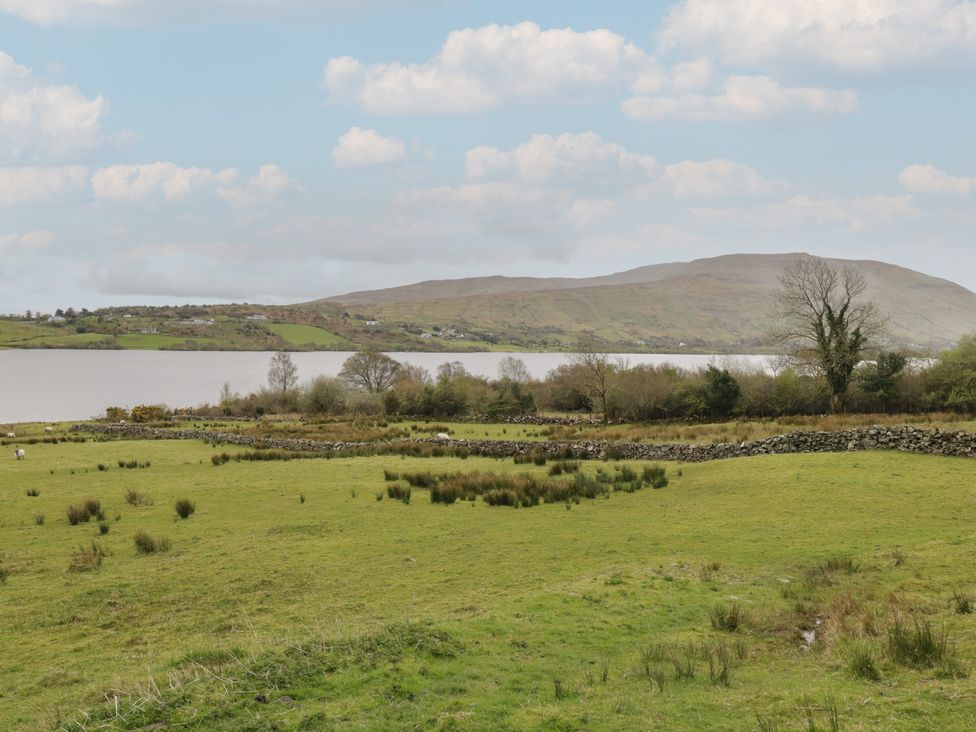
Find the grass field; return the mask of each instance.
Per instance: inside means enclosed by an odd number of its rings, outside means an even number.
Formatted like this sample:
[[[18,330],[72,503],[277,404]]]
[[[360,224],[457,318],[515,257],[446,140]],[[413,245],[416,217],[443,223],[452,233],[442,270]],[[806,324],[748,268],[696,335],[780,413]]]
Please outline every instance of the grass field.
[[[968,674],[976,660],[976,615],[958,613],[957,599],[973,592],[976,462],[892,453],[778,456],[669,467],[670,485],[573,503],[513,509],[476,502],[437,506],[417,487],[408,505],[385,496],[384,470],[546,474],[547,467],[478,458],[407,459],[396,457],[211,464],[212,447],[199,442],[131,442],[31,445],[23,462],[4,452],[0,465],[0,565],[10,573],[0,587],[0,729],[141,729],[156,723],[190,729],[695,730],[783,729],[830,729],[833,714],[843,730],[972,729],[976,724],[976,686]],[[895,652],[897,634],[917,622],[948,633],[947,654],[924,662]],[[101,536],[97,520],[69,526],[65,509],[90,497],[99,498],[109,532]],[[69,571],[73,553],[95,541],[106,553],[94,571]],[[709,612],[737,605],[744,613],[736,632],[712,629]],[[138,555],[132,540],[138,530],[172,542],[168,552]],[[197,504],[192,517],[179,520],[173,506],[183,496]],[[131,489],[152,499],[152,505],[131,506],[123,497]],[[149,468],[121,469],[118,460],[149,462]],[[587,474],[613,465],[584,464]]]
[[[309,344],[320,347],[352,347],[351,343],[346,339],[319,327],[307,325],[286,323],[268,323],[266,327],[289,343],[295,346],[304,346]]]
[[[190,339],[206,347],[208,346],[217,347],[225,344],[214,338],[190,338],[182,336],[173,336],[161,334],[148,334],[134,333],[116,336],[114,340],[117,348],[137,350],[158,350],[165,347],[180,346],[185,345]]]

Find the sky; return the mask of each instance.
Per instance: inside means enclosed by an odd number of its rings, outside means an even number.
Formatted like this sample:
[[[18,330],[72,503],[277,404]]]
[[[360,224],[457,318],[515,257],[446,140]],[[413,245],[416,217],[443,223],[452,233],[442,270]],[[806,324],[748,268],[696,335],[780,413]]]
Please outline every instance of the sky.
[[[741,252],[790,252],[893,262],[976,289],[976,2],[945,0],[603,0],[520,0],[0,0],[0,313],[131,304],[240,302],[282,304],[429,279],[486,275],[593,276],[655,263]]]

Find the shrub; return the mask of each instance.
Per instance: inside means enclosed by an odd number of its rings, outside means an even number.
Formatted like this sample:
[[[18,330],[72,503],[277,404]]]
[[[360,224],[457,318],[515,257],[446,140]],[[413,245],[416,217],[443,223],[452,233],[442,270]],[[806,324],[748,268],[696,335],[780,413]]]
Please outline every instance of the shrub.
[[[217,454],[213,454],[211,457],[211,461],[214,466],[218,466],[226,464],[231,458],[229,454],[225,452]]]
[[[400,480],[400,474],[397,472],[384,469],[384,480],[388,482],[392,482]]]
[[[7,580],[8,580],[11,573],[9,569],[4,566],[0,566],[0,585],[6,584]]]
[[[384,494],[381,492],[376,492],[375,497],[377,502],[381,502],[384,498]]]
[[[709,611],[710,624],[713,629],[722,631],[731,632],[737,631],[744,620],[744,612],[738,603],[734,602],[729,604],[716,604]]]
[[[69,571],[76,572],[96,571],[101,565],[106,552],[98,543],[93,541],[89,546],[81,546],[72,554],[69,566]]]
[[[99,530],[101,535],[108,534],[110,529],[110,525],[104,521],[99,522]]]
[[[42,513],[40,513],[35,515],[35,524],[38,525],[44,525],[45,519],[45,515]]]
[[[299,496],[300,503],[303,504],[305,503],[306,497],[304,493],[300,493]]]
[[[182,519],[186,519],[195,512],[195,503],[186,498],[180,498],[175,505],[175,510],[178,516]]]
[[[34,488],[30,488],[26,490],[26,495],[29,497],[36,497],[40,495],[40,493],[38,489]]]
[[[98,471],[103,472],[109,470],[108,466],[102,463],[98,463],[97,466]]]
[[[131,505],[136,507],[153,505],[153,501],[149,495],[129,488],[126,492],[125,497],[126,502]]]
[[[143,531],[139,531],[134,536],[134,541],[135,547],[138,553],[146,555],[155,553],[168,551],[171,547],[170,539],[162,537],[160,538],[155,538]]]

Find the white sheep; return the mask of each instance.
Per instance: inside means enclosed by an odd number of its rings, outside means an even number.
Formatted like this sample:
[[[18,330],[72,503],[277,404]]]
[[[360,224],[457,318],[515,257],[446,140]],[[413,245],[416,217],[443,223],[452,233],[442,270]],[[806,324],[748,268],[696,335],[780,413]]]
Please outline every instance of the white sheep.
[[[15,456],[17,460],[21,460],[25,459],[25,451],[22,449],[19,449],[15,450]]]
[[[7,439],[12,439],[16,438],[16,434],[12,432],[9,432],[5,434]]]
[[[436,435],[436,439],[441,440],[450,440],[451,438],[449,434],[441,432]]]
[[[47,426],[48,427],[44,427],[44,432],[48,434],[53,434],[55,430],[54,429],[53,427]]]
[[[126,424],[126,420],[123,419],[119,421],[119,425],[124,427],[127,423]]]

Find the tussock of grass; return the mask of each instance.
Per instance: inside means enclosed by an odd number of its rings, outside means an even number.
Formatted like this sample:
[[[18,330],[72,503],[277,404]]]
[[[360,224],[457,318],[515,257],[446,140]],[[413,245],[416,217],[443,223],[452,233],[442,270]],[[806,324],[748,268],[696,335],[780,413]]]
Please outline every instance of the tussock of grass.
[[[153,502],[151,498],[148,494],[137,491],[133,489],[128,489],[125,494],[125,499],[128,504],[137,507],[151,506]]]
[[[953,609],[956,614],[963,615],[973,614],[974,605],[974,599],[972,594],[956,588],[953,593],[951,600]]]
[[[713,606],[709,611],[709,618],[712,629],[728,632],[736,632],[744,622],[746,614],[740,605],[736,602],[730,603],[719,603]]]
[[[103,559],[106,555],[105,549],[94,540],[89,546],[80,546],[71,556],[69,567],[69,571],[74,572],[84,572],[95,571],[101,566]]]
[[[80,504],[69,506],[66,512],[67,518],[70,525],[75,525],[88,522],[90,519],[95,518],[103,521],[105,517],[99,499],[89,498]]]
[[[874,650],[869,645],[862,643],[851,643],[846,652],[848,670],[856,678],[871,681],[881,681],[881,674],[878,668]]]
[[[387,485],[387,493],[388,497],[395,500],[399,500],[406,504],[410,504],[411,494],[411,488],[409,485],[405,486],[398,483]]]
[[[168,551],[171,547],[170,539],[163,537],[156,538],[143,531],[139,531],[134,536],[134,544],[138,553],[146,555],[156,553]]]
[[[896,614],[887,632],[887,651],[892,660],[902,665],[918,669],[932,668],[943,662],[949,653],[949,638],[946,628],[935,629],[929,620],[916,617],[910,624]]]
[[[195,511],[195,503],[187,498],[182,498],[177,500],[174,507],[177,514],[181,519],[188,519]]]

